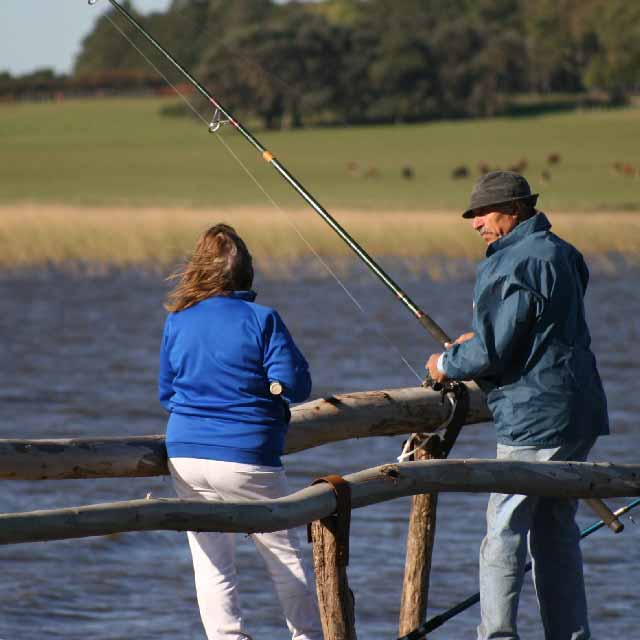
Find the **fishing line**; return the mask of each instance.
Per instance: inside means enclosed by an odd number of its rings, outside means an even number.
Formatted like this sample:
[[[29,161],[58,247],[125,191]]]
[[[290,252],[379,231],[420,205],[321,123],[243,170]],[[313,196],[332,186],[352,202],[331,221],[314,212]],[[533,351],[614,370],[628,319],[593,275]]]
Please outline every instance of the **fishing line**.
[[[218,139],[236,160],[246,173],[267,198],[275,209],[281,214],[320,263],[334,279],[357,308],[368,320],[368,316],[364,308],[355,296],[341,279],[323,258],[290,217],[271,196],[248,168],[226,142],[221,135],[217,134]],[[381,325],[369,322],[374,328],[379,335],[383,337],[390,347],[395,350],[402,361],[415,376],[420,383],[422,383],[422,379],[405,357],[398,346],[392,341]]]
[[[209,122],[167,76],[135,43],[111,18],[108,14],[104,15],[112,25],[165,81],[183,101],[196,116],[213,132],[224,147],[268,200],[274,208],[281,215],[309,249],[323,267],[332,277],[362,314],[369,319],[365,309],[353,293],[318,252],[313,245],[304,235],[299,228],[260,182],[257,178],[217,131],[217,129],[211,130],[213,123]],[[368,322],[397,354],[405,365],[421,384],[423,379],[409,362],[400,349],[379,324]]]
[[[306,189],[266,147],[227,110],[223,107],[221,103],[154,38],[117,0],[108,0],[111,5],[168,61],[172,64],[195,89],[216,108],[209,129],[215,133],[223,121],[228,122],[260,153],[263,160],[271,165],[280,175],[334,231],[387,287],[440,346],[452,341],[443,329],[411,299],[340,224]],[[96,0],[89,0],[90,4],[95,4]]]

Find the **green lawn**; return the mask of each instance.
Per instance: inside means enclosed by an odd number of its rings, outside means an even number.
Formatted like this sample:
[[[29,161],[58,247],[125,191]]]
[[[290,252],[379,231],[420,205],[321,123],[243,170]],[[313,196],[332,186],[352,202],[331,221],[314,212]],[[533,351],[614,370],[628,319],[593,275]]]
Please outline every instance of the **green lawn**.
[[[541,194],[540,207],[544,210],[640,210],[640,180],[615,174],[610,166],[617,161],[640,167],[640,108],[631,108],[531,117],[372,127],[330,128],[256,135],[327,208],[383,210],[462,209],[481,162],[503,169],[525,157],[529,165],[524,174]],[[160,108],[168,99],[105,99],[0,106],[0,204],[23,202],[81,205],[141,205],[229,207],[265,205],[269,202],[221,143],[198,122],[160,116]],[[237,132],[227,127],[221,135],[265,188],[284,207],[306,207],[299,198]],[[457,165],[467,165],[472,176],[454,181],[450,173]],[[370,171],[378,176],[350,175],[345,166],[357,162],[356,174]],[[548,154],[557,152],[562,159],[557,166],[547,167]],[[411,166],[416,178],[407,181],[400,174],[403,166]],[[543,182],[540,174],[549,168],[551,179]]]

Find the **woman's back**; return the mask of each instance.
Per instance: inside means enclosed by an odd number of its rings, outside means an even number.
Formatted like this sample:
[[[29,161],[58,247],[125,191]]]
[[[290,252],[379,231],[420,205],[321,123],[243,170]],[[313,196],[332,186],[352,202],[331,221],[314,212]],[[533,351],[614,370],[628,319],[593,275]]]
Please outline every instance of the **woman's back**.
[[[310,394],[311,382],[306,361],[295,345],[284,323],[273,309],[253,303],[254,292],[244,291],[208,298],[186,309],[168,316],[162,341],[159,392],[161,402],[172,414],[167,433],[167,445],[170,456],[199,457],[257,464],[279,464],[288,422],[288,408],[285,400],[269,392],[270,381],[279,380],[286,400],[304,400]]]

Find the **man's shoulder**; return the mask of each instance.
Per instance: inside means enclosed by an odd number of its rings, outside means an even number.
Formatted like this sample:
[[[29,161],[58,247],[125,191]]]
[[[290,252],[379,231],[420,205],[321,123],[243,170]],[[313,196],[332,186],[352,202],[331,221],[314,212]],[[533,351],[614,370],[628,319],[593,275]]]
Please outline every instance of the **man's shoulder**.
[[[541,263],[544,262],[552,262],[570,255],[581,256],[580,252],[570,243],[548,229],[534,232],[526,236],[519,242],[505,249],[502,253],[507,262],[516,262],[516,263],[529,261]]]
[[[572,244],[568,241],[564,239],[552,232],[548,232],[548,241],[552,243],[561,250],[566,252],[575,254],[582,255],[578,249]]]
[[[584,261],[583,257],[579,250],[569,242],[551,231],[547,231],[533,234],[527,240],[528,244],[523,247],[523,254],[544,263],[555,265],[571,264]]]
[[[542,237],[534,238],[532,234],[520,242],[490,256],[479,265],[477,276],[478,286],[482,289],[489,287],[499,281],[514,280],[527,283],[535,288],[544,273],[556,271],[555,264],[559,262],[559,256],[558,249],[549,238]]]
[[[511,281],[521,283],[534,290],[550,290],[558,279],[563,281],[579,274],[586,284],[588,277],[588,269],[580,252],[572,245],[555,234],[548,231],[529,235],[519,243],[489,257],[479,266],[477,282],[477,292],[493,287],[500,281]]]
[[[479,268],[479,272],[511,273],[516,266],[528,263],[537,263],[545,261],[550,255],[553,245],[543,234],[531,234],[517,243],[504,248],[500,251],[493,254],[480,263]],[[548,235],[547,231],[544,235]]]

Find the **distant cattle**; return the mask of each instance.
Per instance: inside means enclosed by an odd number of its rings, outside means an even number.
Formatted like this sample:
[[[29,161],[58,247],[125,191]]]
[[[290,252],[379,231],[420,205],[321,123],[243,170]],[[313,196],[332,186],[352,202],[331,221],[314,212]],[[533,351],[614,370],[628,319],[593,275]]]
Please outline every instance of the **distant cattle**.
[[[358,163],[354,161],[347,162],[345,167],[347,174],[351,177],[358,177],[362,174]]]
[[[402,177],[407,180],[411,180],[415,177],[415,173],[413,167],[407,165],[402,168],[401,173]]]
[[[469,177],[469,170],[465,165],[461,165],[454,168],[451,173],[451,178],[455,180],[456,179],[463,179]]]
[[[509,167],[509,171],[522,174],[526,170],[528,166],[528,162],[526,158],[521,158],[518,162],[514,164]]]
[[[560,163],[561,159],[561,157],[559,153],[553,152],[555,153],[550,153],[547,157],[547,163],[550,165],[556,165]]]
[[[378,168],[372,165],[369,165],[364,173],[365,178],[378,178],[380,175]]]
[[[629,163],[625,163],[618,161],[616,161],[611,164],[612,171],[616,174],[626,177],[632,177],[630,178],[640,177],[640,167],[636,167]]]

